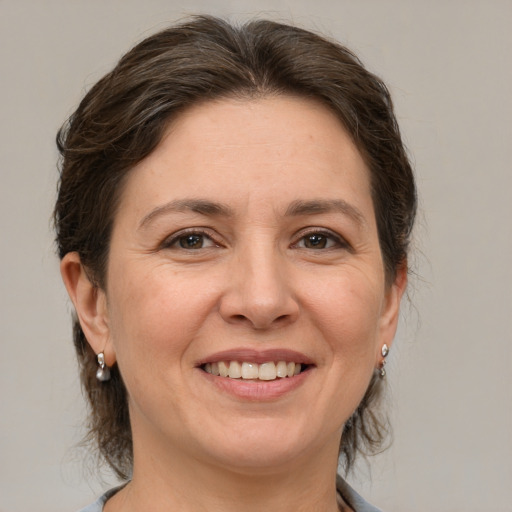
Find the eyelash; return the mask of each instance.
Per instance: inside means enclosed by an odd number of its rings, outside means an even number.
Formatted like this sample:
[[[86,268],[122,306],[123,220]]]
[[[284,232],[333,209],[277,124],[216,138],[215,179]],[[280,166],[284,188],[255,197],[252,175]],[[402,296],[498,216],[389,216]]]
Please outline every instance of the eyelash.
[[[209,231],[199,228],[190,228],[190,229],[178,232],[165,239],[161,245],[162,249],[180,249],[186,251],[194,251],[202,249],[206,249],[213,246],[222,248],[222,244],[213,237]],[[290,246],[293,248],[316,251],[325,250],[330,250],[338,248],[351,250],[351,246],[343,237],[325,229],[313,228],[305,232],[300,233],[300,237]],[[210,241],[211,245],[207,247],[189,248],[177,246],[180,242],[188,237],[195,237],[201,237],[202,244],[206,240]],[[299,247],[300,243],[305,241],[309,237],[317,236],[325,240],[328,245],[331,241],[331,247],[321,247],[317,248],[309,247]]]

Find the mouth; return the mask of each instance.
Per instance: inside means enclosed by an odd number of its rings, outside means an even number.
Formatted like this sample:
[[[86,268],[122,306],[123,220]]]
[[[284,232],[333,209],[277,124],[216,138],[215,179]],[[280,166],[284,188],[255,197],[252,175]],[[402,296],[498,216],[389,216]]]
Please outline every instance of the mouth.
[[[273,402],[303,387],[305,383],[309,381],[317,364],[315,360],[306,354],[298,351],[283,348],[267,349],[256,349],[244,347],[239,347],[210,354],[196,362],[196,367],[205,378],[204,382],[208,383],[209,389],[217,389],[224,395],[230,396],[237,401],[259,403]]]
[[[221,361],[208,362],[200,366],[203,371],[214,376],[231,379],[254,381],[274,381],[280,379],[287,379],[298,375],[308,370],[311,365],[293,361],[280,360],[278,361],[268,361],[261,363],[250,361],[226,360],[219,360]]]

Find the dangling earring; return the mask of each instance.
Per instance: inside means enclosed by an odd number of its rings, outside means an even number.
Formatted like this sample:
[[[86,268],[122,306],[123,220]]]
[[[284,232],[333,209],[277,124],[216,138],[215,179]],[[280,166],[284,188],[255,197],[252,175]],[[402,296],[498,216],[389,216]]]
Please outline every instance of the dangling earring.
[[[97,360],[99,367],[97,370],[96,374],[96,378],[100,381],[105,382],[103,381],[108,381],[110,378],[110,370],[108,366],[107,366],[105,362],[104,354],[105,353],[101,352],[97,355]]]
[[[385,364],[386,366],[386,358],[389,353],[389,347],[385,344],[384,343],[381,349],[381,354],[383,358],[381,362],[380,371],[379,373],[381,378],[384,378],[386,375]]]

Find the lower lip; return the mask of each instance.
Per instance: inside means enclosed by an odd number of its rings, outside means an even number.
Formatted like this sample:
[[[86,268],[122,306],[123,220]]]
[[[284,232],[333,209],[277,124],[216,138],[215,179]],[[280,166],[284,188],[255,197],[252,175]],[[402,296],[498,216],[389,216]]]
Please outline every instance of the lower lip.
[[[235,379],[227,377],[214,376],[198,368],[203,377],[207,379],[209,383],[224,393],[245,401],[260,402],[272,401],[280,398],[301,386],[310,375],[313,370],[311,368],[293,377],[280,378],[270,381]]]

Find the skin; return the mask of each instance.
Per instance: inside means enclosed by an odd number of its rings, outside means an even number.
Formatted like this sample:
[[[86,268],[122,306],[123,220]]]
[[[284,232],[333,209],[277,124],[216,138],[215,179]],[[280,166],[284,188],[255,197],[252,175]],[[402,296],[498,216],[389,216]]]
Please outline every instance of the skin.
[[[86,336],[96,353],[104,350],[108,366],[118,363],[128,391],[134,444],[134,473],[132,482],[106,503],[105,511],[156,510],[207,511],[255,510],[337,510],[334,479],[342,427],[362,399],[373,372],[382,363],[381,348],[385,342],[390,347],[396,330],[400,300],[406,284],[406,270],[400,268],[393,283],[387,286],[370,191],[369,172],[362,157],[337,118],[320,104],[301,98],[283,96],[244,101],[227,99],[194,106],[173,122],[157,149],[130,172],[115,219],[109,257],[106,291],[92,287],[76,253],[67,254],[62,263],[62,275]],[[264,385],[254,399],[224,390],[197,365],[223,350],[295,350],[312,362],[297,385],[276,397],[266,392]],[[224,210],[203,207],[205,202],[223,205]],[[323,204],[323,208],[311,209],[312,201]]]

